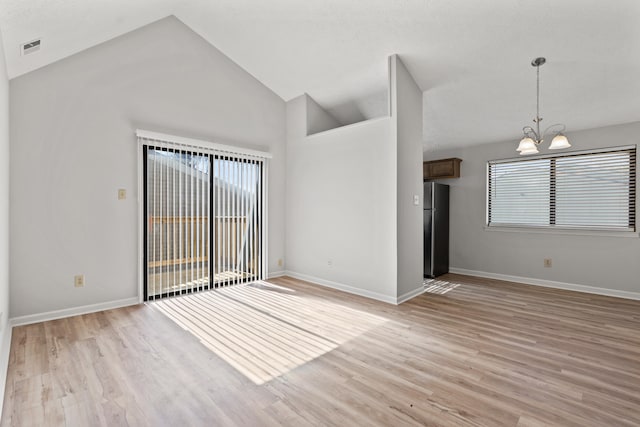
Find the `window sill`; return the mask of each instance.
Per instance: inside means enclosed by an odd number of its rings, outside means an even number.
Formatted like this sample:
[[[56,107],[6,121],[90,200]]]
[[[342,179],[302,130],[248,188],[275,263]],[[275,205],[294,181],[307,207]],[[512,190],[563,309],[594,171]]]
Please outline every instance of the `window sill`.
[[[490,226],[485,225],[483,230],[493,232],[508,232],[523,233],[542,234],[565,235],[599,236],[604,237],[612,237],[635,238],[640,237],[640,233],[636,231],[625,231],[603,230],[570,229],[566,228],[549,229],[547,228],[522,227]]]

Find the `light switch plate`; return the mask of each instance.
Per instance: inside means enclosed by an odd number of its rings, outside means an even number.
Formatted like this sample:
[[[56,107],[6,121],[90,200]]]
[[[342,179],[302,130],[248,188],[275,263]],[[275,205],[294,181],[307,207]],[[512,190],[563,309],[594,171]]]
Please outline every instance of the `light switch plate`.
[[[420,202],[420,200],[419,195],[414,195],[413,198],[413,202],[415,206],[419,206]]]
[[[126,199],[126,189],[119,189],[118,192],[118,200],[122,200]]]

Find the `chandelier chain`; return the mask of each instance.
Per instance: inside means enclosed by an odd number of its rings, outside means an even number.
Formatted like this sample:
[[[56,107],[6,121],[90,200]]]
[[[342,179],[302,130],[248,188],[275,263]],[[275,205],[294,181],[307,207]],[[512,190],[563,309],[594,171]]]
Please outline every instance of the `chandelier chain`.
[[[540,123],[541,119],[539,114],[540,94],[540,79],[539,77],[540,65],[536,65],[537,78],[536,95],[536,117],[535,121],[537,125],[537,139],[540,140],[542,139],[542,135],[540,133]]]

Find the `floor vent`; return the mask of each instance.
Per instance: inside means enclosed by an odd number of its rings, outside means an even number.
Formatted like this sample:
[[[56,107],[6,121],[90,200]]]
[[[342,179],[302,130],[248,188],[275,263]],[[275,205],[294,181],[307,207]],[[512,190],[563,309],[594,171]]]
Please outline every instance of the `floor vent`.
[[[22,44],[21,47],[21,51],[23,56],[26,55],[36,52],[40,50],[41,42],[40,38],[27,43]]]

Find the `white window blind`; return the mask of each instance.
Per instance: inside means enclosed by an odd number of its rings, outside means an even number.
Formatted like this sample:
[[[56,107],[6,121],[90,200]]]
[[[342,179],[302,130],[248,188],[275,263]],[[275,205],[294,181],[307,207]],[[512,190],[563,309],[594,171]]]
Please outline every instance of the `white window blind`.
[[[635,231],[636,189],[636,146],[581,152],[565,153],[558,155],[539,156],[535,158],[488,161],[488,186],[487,225],[492,226],[563,228],[605,230]]]
[[[253,152],[220,145],[139,131],[138,138],[142,156],[144,206],[143,223],[143,275],[145,300],[225,286],[266,278],[266,167],[266,153]]]

